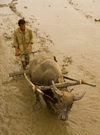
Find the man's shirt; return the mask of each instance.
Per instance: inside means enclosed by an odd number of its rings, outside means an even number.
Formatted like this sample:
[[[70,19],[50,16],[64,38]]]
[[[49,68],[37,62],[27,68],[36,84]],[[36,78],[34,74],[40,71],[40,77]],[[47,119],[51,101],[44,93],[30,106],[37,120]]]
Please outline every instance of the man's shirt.
[[[33,37],[32,30],[30,30],[30,29],[26,27],[24,32],[21,31],[20,28],[17,28],[14,32],[14,37],[13,46],[18,48],[20,50],[20,54],[21,53],[29,51],[27,49],[27,45],[28,47],[29,43],[33,43]],[[30,51],[32,51],[32,46],[31,49]]]

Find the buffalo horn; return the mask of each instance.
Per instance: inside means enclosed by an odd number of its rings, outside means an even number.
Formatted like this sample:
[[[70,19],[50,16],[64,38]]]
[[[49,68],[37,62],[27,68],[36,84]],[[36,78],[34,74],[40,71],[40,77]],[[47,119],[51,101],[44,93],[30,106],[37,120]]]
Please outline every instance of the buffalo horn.
[[[58,95],[63,96],[64,93],[58,89],[57,88],[54,83],[54,81],[52,81],[52,84],[54,92]]]

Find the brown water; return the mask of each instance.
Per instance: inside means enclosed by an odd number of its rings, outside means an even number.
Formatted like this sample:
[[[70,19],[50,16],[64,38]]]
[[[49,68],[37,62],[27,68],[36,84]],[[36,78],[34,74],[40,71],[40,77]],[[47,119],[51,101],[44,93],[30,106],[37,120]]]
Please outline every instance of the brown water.
[[[99,21],[95,21],[95,19],[99,20],[100,16],[100,4],[99,0],[87,0],[87,2],[80,0],[33,0],[35,1],[30,0],[26,1],[27,0],[13,0],[12,2],[9,0],[0,0],[0,135],[52,135],[99,135],[100,133],[100,37],[100,25]],[[35,97],[32,92],[32,89],[23,77],[12,79],[8,77],[9,73],[21,70],[21,64],[18,58],[14,57],[14,49],[12,48],[13,32],[17,25],[17,20],[24,16],[27,21],[27,25],[31,27],[33,31],[34,37],[34,50],[40,48],[49,49],[57,57],[58,61],[61,66],[63,70],[68,71],[68,76],[72,77],[76,79],[84,79],[92,83],[96,84],[96,88],[90,87],[85,85],[83,86],[74,86],[75,90],[74,93],[80,93],[86,90],[86,94],[81,101],[75,102],[69,114],[69,119],[65,122],[58,120],[56,116],[50,112],[48,110],[43,102],[41,109],[34,105],[35,101]],[[69,59],[66,58],[69,57]]]

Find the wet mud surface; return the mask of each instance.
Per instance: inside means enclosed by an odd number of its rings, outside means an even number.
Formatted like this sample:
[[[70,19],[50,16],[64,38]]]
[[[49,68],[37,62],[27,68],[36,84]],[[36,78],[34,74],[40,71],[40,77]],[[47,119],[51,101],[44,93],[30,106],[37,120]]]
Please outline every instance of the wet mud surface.
[[[98,22],[100,22],[100,18],[99,11],[100,11],[99,4],[100,4],[98,0],[94,1],[96,0],[88,0],[86,3],[84,0],[78,1],[80,0],[66,0],[70,3],[69,4],[73,6],[73,8],[85,16],[86,18],[91,20],[92,21],[100,23]]]
[[[99,8],[100,2],[97,0],[88,0],[87,2],[76,0],[59,0],[59,2],[56,0],[53,1],[49,0],[30,1],[21,0],[6,0],[8,1],[1,0],[0,3],[0,135],[42,135],[46,134],[49,135],[53,134],[58,135],[100,135],[100,22]],[[15,78],[9,78],[9,73],[21,70],[21,64],[20,59],[15,57],[15,52],[13,47],[12,49],[13,34],[14,30],[17,26],[17,21],[21,18],[25,18],[27,25],[33,30],[34,40],[33,51],[40,49],[40,50],[48,52],[49,51],[56,56],[64,74],[76,79],[84,79],[88,82],[96,84],[96,88],[91,87],[84,85],[72,87],[76,90],[72,92],[76,94],[86,91],[86,95],[84,97],[81,101],[75,102],[69,114],[68,120],[64,122],[59,120],[56,116],[57,115],[50,113],[43,101],[42,105],[35,105],[35,97],[30,86],[29,85],[22,76]]]

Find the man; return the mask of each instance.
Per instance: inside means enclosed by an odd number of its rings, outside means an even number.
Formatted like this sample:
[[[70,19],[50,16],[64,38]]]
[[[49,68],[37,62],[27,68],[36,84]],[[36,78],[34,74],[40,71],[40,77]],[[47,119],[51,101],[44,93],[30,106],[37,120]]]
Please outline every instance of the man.
[[[32,30],[31,30],[25,26],[25,21],[24,19],[20,19],[18,22],[19,27],[14,31],[14,40],[13,45],[15,48],[15,56],[16,56],[20,55],[21,57],[22,64],[24,69],[25,69],[25,68],[31,59],[32,53],[31,55],[32,50],[33,38]]]

